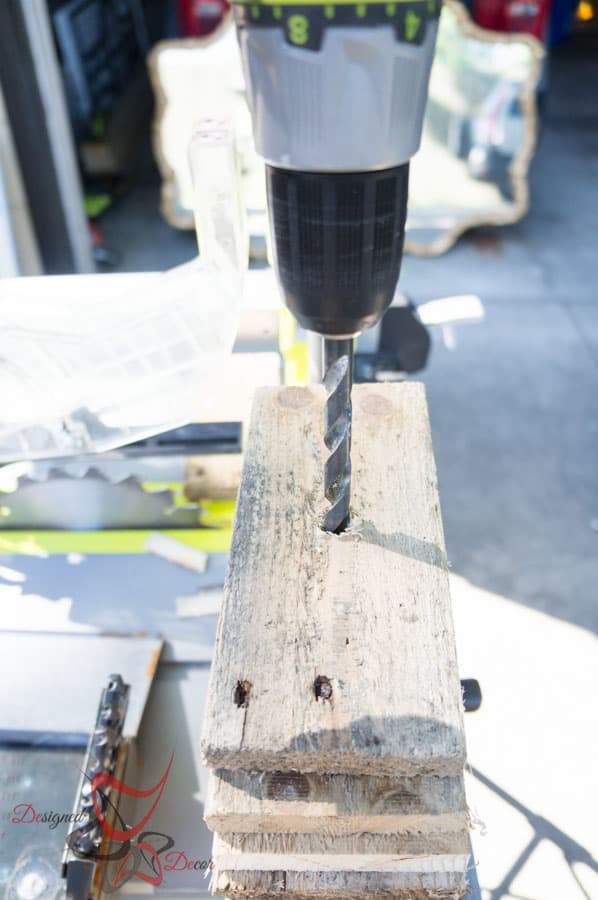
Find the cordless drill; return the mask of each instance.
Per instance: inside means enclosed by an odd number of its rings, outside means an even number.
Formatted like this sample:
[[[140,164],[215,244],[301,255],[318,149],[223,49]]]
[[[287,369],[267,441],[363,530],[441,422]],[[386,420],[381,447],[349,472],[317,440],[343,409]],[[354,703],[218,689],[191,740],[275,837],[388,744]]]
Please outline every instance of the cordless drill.
[[[330,453],[325,470],[325,491],[330,504],[323,526],[328,531],[341,532],[349,525],[352,356],[354,337],[377,322],[390,304],[395,292],[402,258],[407,201],[409,160],[419,148],[441,0],[401,0],[394,2],[339,0],[325,4],[317,0],[236,0],[233,4],[258,153],[266,160],[266,182],[274,264],[286,304],[303,327],[323,335],[326,401],[324,438]]]

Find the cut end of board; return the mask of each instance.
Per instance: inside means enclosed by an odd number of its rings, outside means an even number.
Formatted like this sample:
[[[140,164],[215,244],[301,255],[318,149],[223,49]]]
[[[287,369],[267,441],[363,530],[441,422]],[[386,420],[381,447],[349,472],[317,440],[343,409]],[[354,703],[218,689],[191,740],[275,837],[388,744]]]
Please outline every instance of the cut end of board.
[[[242,771],[217,770],[210,773],[203,816],[209,828],[220,834],[272,832],[294,834],[322,833],[333,835],[397,833],[407,835],[464,832],[468,826],[468,813],[462,776],[401,778],[383,776],[310,774],[295,772],[250,773]]]
[[[226,749],[219,745],[213,746],[202,741],[200,746],[203,762],[209,768],[244,769],[248,771],[276,771],[287,772],[300,771],[307,774],[323,772],[330,774],[357,774],[389,776],[393,775],[409,777],[425,775],[444,777],[460,775],[464,768],[464,749],[462,743],[455,743],[453,755],[446,754],[441,758],[433,754],[426,755],[415,753],[409,758],[398,758],[394,755],[376,755],[367,748],[361,751],[353,745],[344,752],[334,752],[326,748],[330,738],[337,739],[338,729],[330,734],[325,732],[297,736],[297,741],[300,746],[305,742],[317,746],[315,751],[260,748],[247,752]],[[409,722],[411,733],[417,737],[417,730]],[[436,727],[440,723],[430,719],[428,725]],[[400,722],[396,727],[401,728]]]
[[[467,886],[464,874],[456,873],[451,877],[436,874],[422,875],[372,873],[316,872],[304,873],[282,872],[227,871],[214,868],[211,892],[240,900],[276,900],[283,894],[286,900],[392,900],[461,900],[466,896]]]

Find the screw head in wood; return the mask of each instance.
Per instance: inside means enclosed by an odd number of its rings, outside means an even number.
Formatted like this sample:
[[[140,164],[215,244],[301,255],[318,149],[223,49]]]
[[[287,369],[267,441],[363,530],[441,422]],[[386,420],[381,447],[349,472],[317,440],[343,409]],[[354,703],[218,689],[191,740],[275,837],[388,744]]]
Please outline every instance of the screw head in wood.
[[[317,700],[321,699],[324,700],[330,700],[333,693],[333,688],[331,680],[327,677],[319,674],[314,681],[314,692]]]
[[[249,701],[252,684],[246,680],[238,680],[233,693],[233,698],[235,705],[239,708],[247,708],[249,704]]]

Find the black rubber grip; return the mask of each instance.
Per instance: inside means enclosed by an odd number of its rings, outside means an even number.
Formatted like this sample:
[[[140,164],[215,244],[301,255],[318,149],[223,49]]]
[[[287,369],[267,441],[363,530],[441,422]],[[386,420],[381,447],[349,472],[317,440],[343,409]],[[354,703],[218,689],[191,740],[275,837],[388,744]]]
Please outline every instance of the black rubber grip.
[[[377,322],[392,301],[399,275],[403,249],[407,199],[409,164],[379,171],[346,173],[321,173],[294,171],[266,165],[267,187],[275,268],[288,306],[303,327],[327,336],[352,336]]]

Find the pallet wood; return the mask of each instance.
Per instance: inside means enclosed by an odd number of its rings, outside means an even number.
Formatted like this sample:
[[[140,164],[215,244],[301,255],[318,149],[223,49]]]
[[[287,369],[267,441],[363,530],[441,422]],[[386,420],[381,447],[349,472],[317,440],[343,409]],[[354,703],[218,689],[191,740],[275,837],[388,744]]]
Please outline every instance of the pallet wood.
[[[462,776],[437,778],[428,776],[408,778],[342,775],[303,774],[294,772],[252,773],[241,771],[216,770],[209,775],[204,817],[209,828],[221,834],[266,832],[299,833],[355,834],[359,832],[417,834],[460,831],[467,827],[468,817]]]
[[[212,891],[216,894],[224,894],[236,900],[277,900],[282,894],[286,900],[346,900],[447,900],[459,900],[466,895],[466,884],[464,875],[460,873],[432,873],[420,875],[411,873],[333,872],[293,872],[225,871],[216,866],[213,870]]]
[[[322,438],[324,388],[262,389],[256,394],[234,530],[229,569],[204,719],[202,750],[206,764],[211,768],[390,775],[460,775],[465,759],[461,693],[456,661],[445,550],[424,388],[414,382],[400,385],[357,385],[354,390],[352,526],[344,535],[330,535],[319,528],[324,514],[323,463],[327,453]]]
[[[307,872],[330,871],[432,873],[465,873],[469,853],[467,831],[463,829],[460,833],[442,833],[421,835],[369,834],[332,836],[325,834],[253,834],[217,835],[214,840],[213,853],[214,864],[224,870]]]

